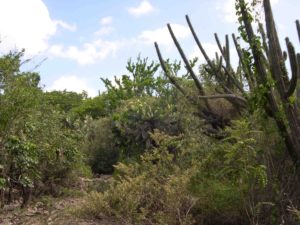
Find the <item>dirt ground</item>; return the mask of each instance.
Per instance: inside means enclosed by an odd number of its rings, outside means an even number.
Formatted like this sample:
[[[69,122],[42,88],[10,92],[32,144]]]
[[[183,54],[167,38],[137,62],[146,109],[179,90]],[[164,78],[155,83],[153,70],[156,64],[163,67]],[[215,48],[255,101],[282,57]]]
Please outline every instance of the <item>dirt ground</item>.
[[[80,205],[83,200],[84,195],[86,190],[82,190],[83,186],[79,189],[71,190],[70,192],[78,194],[71,194],[57,198],[52,197],[48,196],[44,196],[31,202],[29,206],[23,209],[20,208],[20,202],[14,202],[13,204],[7,205],[0,211],[0,225],[99,225],[116,225],[112,218],[110,221],[98,220],[91,218],[91,220],[85,219],[81,219],[77,218],[74,214],[74,210],[76,206]],[[87,182],[97,182],[104,179],[98,177],[95,181],[93,178],[93,181],[89,180]],[[88,186],[85,181],[84,186]]]

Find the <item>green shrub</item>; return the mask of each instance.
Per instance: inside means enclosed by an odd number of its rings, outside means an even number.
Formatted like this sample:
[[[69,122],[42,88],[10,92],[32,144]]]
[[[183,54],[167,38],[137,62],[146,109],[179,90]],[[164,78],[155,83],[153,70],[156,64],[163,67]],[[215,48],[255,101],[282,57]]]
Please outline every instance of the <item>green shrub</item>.
[[[129,224],[194,224],[190,214],[191,208],[195,205],[196,199],[188,193],[188,185],[191,175],[195,173],[192,168],[185,170],[181,170],[179,165],[175,161],[175,155],[167,150],[170,145],[177,146],[180,142],[180,137],[172,137],[159,133],[155,133],[153,138],[160,141],[156,143],[159,147],[150,152],[144,153],[141,157],[141,161],[137,163],[126,164],[120,163],[116,165],[115,180],[111,185],[110,189],[102,193],[94,192],[90,193],[85,200],[85,202],[78,210],[79,214],[86,217],[91,216],[100,218],[111,217],[117,217],[120,223]]]
[[[121,223],[128,224],[193,224],[193,222],[209,224],[219,224],[226,220],[230,224],[247,223],[257,215],[258,200],[252,198],[262,193],[268,181],[265,168],[261,162],[261,156],[262,152],[254,138],[258,134],[252,130],[251,125],[245,121],[236,121],[231,130],[227,130],[231,137],[221,142],[216,142],[198,133],[176,136],[170,136],[156,130],[150,136],[157,147],[141,155],[139,161],[128,163],[120,163],[116,165],[115,178],[109,189],[103,193],[93,192],[86,198],[85,203],[79,210],[81,215],[99,217],[117,217]]]
[[[212,144],[210,150],[199,165],[197,173],[191,178],[190,189],[191,193],[199,199],[194,209],[194,213],[208,224],[218,224],[225,220],[230,224],[243,223],[249,223],[248,218],[254,218],[257,216],[256,207],[260,202],[252,197],[261,194],[264,190],[268,182],[266,168],[261,160],[263,152],[254,138],[258,132],[252,130],[250,123],[242,120],[240,121],[235,121],[232,128],[228,129],[229,137],[221,142]]]
[[[138,159],[141,154],[155,146],[150,134],[156,129],[170,135],[177,135],[181,132],[178,121],[176,117],[176,113],[173,106],[169,105],[166,107],[161,103],[159,98],[146,96],[148,97],[132,98],[123,102],[113,115],[114,125],[114,129],[113,131],[117,145],[121,152],[121,160],[127,160]]]
[[[113,129],[112,125],[112,121],[108,118],[99,118],[101,119],[90,121],[88,122],[87,129],[86,143],[84,147],[88,160],[88,164],[91,166],[93,173],[106,174],[110,174],[114,171],[113,165],[117,163],[119,156],[119,152],[116,146],[116,142],[114,139],[114,135],[112,131]]]

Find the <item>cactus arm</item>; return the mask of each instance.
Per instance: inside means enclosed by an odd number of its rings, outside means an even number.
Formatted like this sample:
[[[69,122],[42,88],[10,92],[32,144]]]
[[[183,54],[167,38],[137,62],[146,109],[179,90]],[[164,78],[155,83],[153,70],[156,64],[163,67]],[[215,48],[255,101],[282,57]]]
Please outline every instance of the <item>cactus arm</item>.
[[[226,60],[226,66],[228,69],[231,68],[230,57],[230,53],[229,40],[228,35],[225,35],[225,40],[226,44],[225,47],[226,45],[225,49],[225,53],[226,57],[225,56]]]
[[[290,65],[292,74],[292,78],[291,79],[290,84],[287,91],[286,92],[285,97],[288,98],[293,94],[296,88],[297,84],[298,77],[299,71],[299,66],[297,62],[297,57],[295,51],[295,50],[292,44],[289,40],[290,39],[286,38],[286,43],[288,51],[290,61]]]
[[[300,25],[299,20],[296,20],[296,24],[297,32],[299,41],[300,43]]]
[[[284,63],[283,55],[278,38],[272,11],[271,7],[270,0],[264,0],[265,19],[266,21],[267,34],[269,42],[269,46],[270,66],[271,72],[276,82],[278,91],[282,99],[283,98],[285,97],[286,87],[288,84],[288,77],[286,71],[286,69]]]
[[[204,90],[200,81],[194,72],[188,60],[185,55],[185,54],[182,49],[174,33],[170,24],[167,24],[168,29],[171,36],[177,49],[180,54],[181,57],[185,64],[186,68],[192,77],[195,82],[196,85],[198,89],[200,95],[205,95],[205,94]]]
[[[250,90],[253,90],[254,88],[255,83],[253,78],[253,74],[251,73],[251,69],[246,64],[244,60],[243,54],[240,45],[238,43],[236,38],[234,34],[232,34],[232,37],[235,47],[236,50],[243,70],[249,86]]]
[[[225,50],[222,46],[218,36],[217,33],[214,33],[214,36],[218,47],[222,55],[225,59],[226,61],[226,57],[225,52],[224,50]]]
[[[173,85],[191,102],[194,104],[195,104],[195,100],[189,96],[187,94],[184,90],[178,83],[175,78],[175,76],[171,74],[170,70],[168,69],[162,56],[158,45],[156,42],[154,43],[155,47],[160,63],[161,66],[165,74]]]
[[[269,60],[269,50],[266,39],[266,35],[262,24],[260,22],[259,24],[259,32],[260,32],[263,44],[263,47],[267,57]]]
[[[214,66],[212,62],[209,58],[200,41],[199,40],[199,39],[192,25],[188,16],[189,15],[186,15],[186,19],[189,27],[196,43],[205,59],[210,68],[214,68]]]
[[[217,94],[215,95],[210,95],[202,96],[198,96],[199,99],[217,99],[221,98],[226,99],[235,99],[241,101],[245,106],[247,103],[246,99],[240,96],[233,94]]]

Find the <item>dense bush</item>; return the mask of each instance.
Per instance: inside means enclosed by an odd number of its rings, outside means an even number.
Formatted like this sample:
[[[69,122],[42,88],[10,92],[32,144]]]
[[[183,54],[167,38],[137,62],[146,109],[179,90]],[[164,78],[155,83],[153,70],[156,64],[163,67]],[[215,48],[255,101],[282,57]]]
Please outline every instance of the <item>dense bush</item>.
[[[193,224],[190,215],[190,210],[195,203],[196,199],[189,195],[187,191],[187,184],[193,172],[185,170],[181,170],[179,165],[174,162],[176,156],[168,151],[168,147],[176,145],[181,137],[171,137],[161,133],[156,133],[154,138],[160,147],[152,151],[142,155],[140,163],[135,163],[127,164],[119,163],[116,167],[116,178],[109,190],[102,193],[93,192],[88,195],[84,204],[79,210],[80,214],[84,216],[91,216],[101,218],[115,216],[121,224]]]
[[[0,78],[1,82],[0,99],[1,107],[0,112],[1,116],[0,123],[0,143],[1,175],[0,173],[2,195],[1,204],[14,200],[13,192],[20,193],[23,198],[23,206],[27,203],[32,192],[36,193],[53,192],[45,190],[56,184],[62,184],[76,168],[84,168],[83,164],[82,155],[79,150],[83,138],[80,121],[70,120],[69,110],[79,102],[82,97],[80,95],[64,92],[60,93],[56,92],[52,95],[49,93],[44,94],[39,84],[39,75],[36,73],[20,71],[20,66],[22,62],[23,52],[17,52],[6,55],[0,57]],[[63,100],[56,96],[67,97]],[[74,99],[74,103],[69,102],[70,99]],[[50,101],[49,96],[55,97]]]
[[[102,79],[106,86],[107,91],[101,95],[92,99],[85,99],[80,107],[74,108],[73,112],[79,114],[82,119],[82,115],[98,118],[98,120],[87,120],[87,129],[85,151],[88,157],[88,162],[92,169],[96,173],[112,173],[114,164],[118,161],[130,161],[137,160],[142,153],[156,146],[150,138],[150,133],[157,129],[165,132],[171,135],[175,135],[181,132],[180,122],[177,118],[178,110],[174,104],[176,96],[176,90],[170,88],[165,78],[156,74],[158,68],[156,64],[145,59],[138,57],[136,62],[129,60],[127,67],[129,75],[123,75],[121,79],[115,78],[115,85],[109,79]]]
[[[84,151],[87,156],[88,163],[91,167],[91,168],[94,173],[105,174],[111,174],[113,171],[113,167],[118,161],[120,153],[116,145],[116,141],[113,132],[113,121],[109,118],[105,117],[97,120],[87,120],[87,127],[86,142],[84,147]]]
[[[196,138],[196,133],[177,136],[170,136],[156,130],[151,136],[156,145],[154,149],[141,155],[139,162],[126,164],[120,163],[116,165],[115,180],[108,191],[101,193],[94,192],[87,196],[85,203],[79,210],[82,216],[109,217],[117,217],[123,224],[195,224],[218,224],[225,220],[230,224],[249,221],[250,217],[256,217],[249,212],[248,204],[252,196],[263,191],[267,184],[267,175],[264,167],[260,161],[260,151],[249,129],[249,123],[242,121],[237,123],[235,130],[230,130],[231,138],[219,144],[214,143],[208,138],[202,135]]]
[[[44,93],[39,85],[39,74],[19,71],[23,52],[10,54],[0,57],[0,190],[2,205],[12,201],[14,192],[22,195],[24,205],[28,202],[31,193],[60,195],[60,186],[69,186],[82,176],[91,176],[90,166],[94,174],[113,174],[109,182],[102,177],[88,181],[87,190],[93,189],[76,210],[77,215],[84,217],[112,220],[117,224],[201,224],[210,225],[221,224],[228,225],[247,224],[251,225],[266,224],[298,224],[300,199],[298,156],[299,148],[291,143],[299,144],[298,131],[298,109],[296,103],[297,82],[296,69],[300,70],[292,44],[287,40],[289,55],[292,60],[293,79],[289,79],[283,69],[286,84],[292,84],[287,92],[283,93],[274,80],[281,80],[281,76],[274,78],[274,65],[285,67],[280,60],[275,62],[268,54],[269,49],[262,32],[252,40],[249,34],[250,24],[255,18],[250,14],[259,0],[250,5],[241,0],[235,0],[240,24],[240,35],[249,43],[251,52],[236,44],[241,62],[235,71],[230,64],[228,36],[224,49],[218,41],[226,65],[222,65],[222,59],[218,56],[199,67],[200,77],[196,77],[190,67],[195,68],[197,60],[184,60],[188,72],[180,77],[181,64],[163,60],[156,45],[165,75],[159,73],[159,64],[138,57],[136,63],[129,59],[127,67],[129,73],[113,80],[101,79],[108,90],[94,98],[88,98],[85,92],[78,94],[73,92],[59,91]],[[268,7],[269,0],[263,0],[264,4]],[[268,19],[273,16],[267,9]],[[269,29],[274,23],[269,20]],[[280,47],[273,44],[279,53]],[[300,36],[300,25],[296,23]]]
[[[121,156],[123,159],[138,158],[141,153],[156,146],[150,137],[150,133],[157,129],[171,135],[176,135],[181,132],[178,121],[175,116],[174,108],[171,105],[167,108],[162,105],[159,98],[155,97],[143,97],[139,98],[133,98],[123,102],[123,103],[116,111],[113,115],[115,140],[121,152]]]

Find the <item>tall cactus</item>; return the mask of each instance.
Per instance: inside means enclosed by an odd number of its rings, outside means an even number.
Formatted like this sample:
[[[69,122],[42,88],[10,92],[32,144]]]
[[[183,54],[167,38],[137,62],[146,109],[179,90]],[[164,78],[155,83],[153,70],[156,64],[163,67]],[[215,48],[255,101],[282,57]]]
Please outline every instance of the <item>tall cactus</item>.
[[[262,94],[265,100],[262,105],[267,114],[275,120],[278,129],[285,142],[288,153],[296,165],[300,165],[300,82],[300,54],[295,52],[293,45],[287,37],[286,40],[287,53],[282,51],[275,25],[270,0],[264,0],[263,4],[265,15],[266,34],[260,23],[258,35],[255,33],[252,26],[252,18],[250,14],[245,0],[236,0],[237,8],[237,12],[240,16],[244,40],[250,45],[250,52],[241,48],[234,34],[232,36],[235,47],[240,60],[240,67],[243,72],[243,79],[240,79],[239,74],[231,65],[229,50],[229,39],[227,34],[225,38],[225,46],[222,46],[217,34],[214,35],[221,54],[221,56],[216,55],[215,61],[210,59],[204,49],[187,15],[186,20],[197,45],[205,59],[207,64],[206,69],[215,79],[223,92],[213,95],[207,96],[199,78],[195,74],[190,65],[169,23],[168,28],[172,38],[183,60],[188,71],[191,75],[199,92],[198,98],[205,100],[201,107],[202,117],[203,112],[212,112],[208,99],[224,98],[233,104],[236,108],[250,110],[249,106],[253,94],[263,87],[264,92]],[[154,43],[160,62],[165,73],[173,84],[193,103],[197,104],[196,100],[187,95],[185,91],[180,85],[165,64],[157,43]],[[287,57],[289,57],[291,72],[291,79],[288,75],[285,62]],[[252,68],[247,57],[250,53],[253,58],[253,65],[255,69]],[[300,26],[299,21],[296,21],[296,26],[300,43]],[[218,114],[214,116],[218,119]]]
[[[292,44],[287,38],[286,40],[289,58],[291,63],[292,78],[290,80],[286,71],[285,58],[280,45],[271,7],[270,0],[264,0],[263,3],[265,15],[265,21],[268,41],[267,46],[268,52],[266,53],[268,57],[267,61],[264,60],[259,44],[256,40],[247,10],[246,5],[244,0],[239,0],[239,4],[243,22],[246,30],[248,43],[250,43],[252,54],[254,59],[255,67],[257,71],[257,80],[260,85],[267,86],[267,73],[269,71],[275,83],[275,87],[273,90],[270,86],[266,94],[267,100],[266,109],[275,120],[278,128],[285,141],[289,153],[294,162],[298,165],[300,162],[300,132],[299,109],[296,104],[293,103],[288,99],[294,94],[298,77],[299,63]],[[280,111],[279,107],[283,108],[282,112]],[[279,97],[275,98],[277,94]]]

